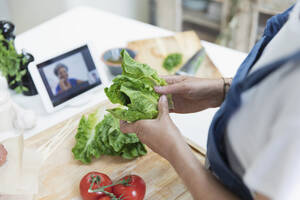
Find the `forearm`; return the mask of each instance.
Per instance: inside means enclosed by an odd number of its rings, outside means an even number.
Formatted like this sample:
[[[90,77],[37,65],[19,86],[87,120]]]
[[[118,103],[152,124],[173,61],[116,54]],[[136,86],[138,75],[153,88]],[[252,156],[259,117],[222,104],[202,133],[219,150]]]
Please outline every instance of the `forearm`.
[[[186,143],[178,141],[178,144],[173,145],[174,149],[172,149],[173,155],[170,155],[168,159],[171,164],[182,179],[194,198],[195,199],[199,200],[203,199],[207,200],[212,199],[224,199],[224,200],[228,199],[232,200],[233,199],[239,199],[228,190],[208,171],[204,167],[200,162],[194,155]]]

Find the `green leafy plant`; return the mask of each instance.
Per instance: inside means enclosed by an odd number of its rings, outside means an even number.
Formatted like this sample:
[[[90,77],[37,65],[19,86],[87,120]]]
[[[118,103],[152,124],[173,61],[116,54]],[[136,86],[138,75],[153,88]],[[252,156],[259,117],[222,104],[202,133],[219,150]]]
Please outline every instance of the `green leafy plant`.
[[[178,53],[173,53],[171,54],[170,54],[164,59],[163,66],[166,70],[170,72],[171,71],[176,67],[182,63],[182,54]]]
[[[162,86],[167,85],[164,79],[160,78],[155,70],[151,69],[148,65],[139,63],[132,59],[128,53],[124,49],[121,53],[122,59],[122,68],[123,70],[122,74],[113,79],[113,84],[109,88],[105,88],[105,92],[110,101],[115,104],[119,104],[127,107],[128,108],[117,107],[119,108],[110,109],[106,110],[109,112],[115,117],[124,121],[133,122],[142,119],[152,119],[157,117],[158,113],[158,102],[160,95],[154,91],[154,86]],[[172,102],[169,95],[169,106],[172,107]]]
[[[78,128],[77,132],[75,137],[76,143],[72,150],[75,159],[87,164],[91,162],[93,158],[98,158],[102,155],[120,156],[126,159],[132,159],[146,154],[147,152],[145,147],[139,140],[135,133],[124,134],[120,131],[119,120],[115,118],[110,114],[105,115],[102,121],[99,121],[99,112],[94,112],[96,113],[89,114],[88,117],[82,116]]]
[[[7,79],[9,78],[9,77],[13,79],[8,84],[12,85],[16,84],[17,86],[14,90],[18,93],[20,93],[24,91],[28,91],[28,87],[27,89],[22,83],[22,80],[23,76],[27,73],[27,69],[21,69],[21,66],[26,64],[28,62],[26,58],[21,54],[18,54],[14,46],[13,41],[7,41],[1,33],[0,31],[0,70],[3,76]]]

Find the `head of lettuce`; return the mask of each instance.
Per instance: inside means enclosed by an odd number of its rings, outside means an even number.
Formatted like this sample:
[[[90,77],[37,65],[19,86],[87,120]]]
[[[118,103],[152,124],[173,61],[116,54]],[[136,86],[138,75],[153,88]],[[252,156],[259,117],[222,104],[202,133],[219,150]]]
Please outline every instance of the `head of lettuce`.
[[[111,113],[114,117],[125,121],[132,122],[143,119],[153,119],[157,117],[158,113],[158,102],[160,95],[154,91],[154,86],[162,86],[167,85],[164,79],[160,78],[155,70],[151,68],[146,64],[142,64],[137,62],[133,59],[130,56],[124,49],[121,53],[122,59],[122,74],[113,79],[113,84],[109,88],[105,88],[105,92],[110,101],[115,104],[119,104],[124,107],[120,107],[106,110]]]

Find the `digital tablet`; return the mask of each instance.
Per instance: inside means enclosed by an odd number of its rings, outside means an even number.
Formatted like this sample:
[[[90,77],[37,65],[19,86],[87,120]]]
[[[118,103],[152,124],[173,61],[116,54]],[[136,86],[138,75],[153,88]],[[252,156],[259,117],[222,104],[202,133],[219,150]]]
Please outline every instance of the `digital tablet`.
[[[67,105],[76,105],[77,102],[83,101],[84,95],[96,89],[104,88],[107,84],[107,79],[105,71],[98,66],[92,54],[91,44],[84,44],[86,45],[81,45],[42,61],[35,62],[29,66],[29,71],[30,73],[47,112],[52,112]]]

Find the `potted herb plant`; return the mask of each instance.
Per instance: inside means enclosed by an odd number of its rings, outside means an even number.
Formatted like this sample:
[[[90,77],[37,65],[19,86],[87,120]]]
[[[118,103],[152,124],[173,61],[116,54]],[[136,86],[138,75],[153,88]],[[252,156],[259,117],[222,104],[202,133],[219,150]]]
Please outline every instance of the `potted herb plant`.
[[[16,50],[14,44],[14,39],[15,37],[13,33],[14,29],[14,25],[7,21],[0,21],[0,71],[7,80],[9,87],[14,90],[18,93],[22,93],[25,95],[34,95],[38,93],[35,87],[32,79],[28,70],[29,63],[33,61],[34,57],[30,54],[23,51],[20,55]]]

